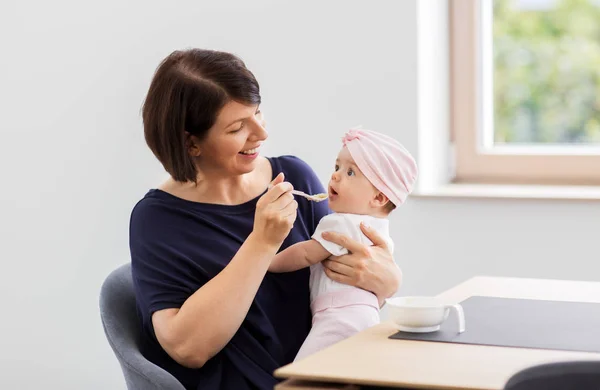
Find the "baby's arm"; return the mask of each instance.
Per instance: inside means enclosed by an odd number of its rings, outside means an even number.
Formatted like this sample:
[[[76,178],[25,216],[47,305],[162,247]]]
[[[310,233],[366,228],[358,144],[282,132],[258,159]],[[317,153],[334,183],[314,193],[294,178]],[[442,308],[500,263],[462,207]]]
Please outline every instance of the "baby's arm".
[[[331,255],[320,243],[313,239],[309,239],[309,240],[297,243],[287,248],[276,255],[270,265],[269,271],[278,273],[295,271],[317,263],[326,259]]]

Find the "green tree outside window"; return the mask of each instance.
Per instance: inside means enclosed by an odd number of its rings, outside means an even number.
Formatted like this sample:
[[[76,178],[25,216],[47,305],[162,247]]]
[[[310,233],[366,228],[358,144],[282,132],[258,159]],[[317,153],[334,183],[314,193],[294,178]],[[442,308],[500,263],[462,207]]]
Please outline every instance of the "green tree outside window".
[[[494,122],[494,139],[496,144],[537,143],[566,143],[570,144],[591,143],[600,143],[600,2],[591,0],[537,0],[536,3],[547,3],[547,7],[540,9],[529,9],[522,7],[523,0],[495,0],[493,4]]]

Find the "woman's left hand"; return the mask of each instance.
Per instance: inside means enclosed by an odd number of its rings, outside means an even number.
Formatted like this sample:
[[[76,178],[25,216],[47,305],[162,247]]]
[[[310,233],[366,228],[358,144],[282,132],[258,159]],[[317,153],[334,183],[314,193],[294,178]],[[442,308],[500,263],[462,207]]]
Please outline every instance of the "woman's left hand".
[[[395,262],[384,239],[374,230],[361,223],[361,231],[373,242],[373,246],[365,245],[356,241],[345,235],[334,232],[325,232],[321,235],[325,240],[335,243],[347,249],[349,254],[341,256],[333,256],[322,262],[327,276],[333,280],[345,284],[355,286],[374,293],[377,297],[381,308],[385,299],[391,297],[400,287],[402,280],[402,272]]]

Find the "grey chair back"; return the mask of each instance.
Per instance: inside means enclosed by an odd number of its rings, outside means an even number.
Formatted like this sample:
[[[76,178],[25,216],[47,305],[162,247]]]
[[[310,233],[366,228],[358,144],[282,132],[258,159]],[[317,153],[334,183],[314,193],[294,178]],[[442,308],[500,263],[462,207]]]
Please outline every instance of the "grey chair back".
[[[600,361],[572,361],[570,362],[561,362],[544,364],[527,368],[513,375],[506,384],[504,390],[600,390]]]
[[[140,351],[140,334],[141,330],[139,321],[137,317],[131,270],[131,265],[128,263],[118,268],[108,275],[102,286],[100,294],[100,311],[102,324],[108,341],[120,364],[129,390],[185,390],[184,386],[173,376],[165,370],[146,359]]]

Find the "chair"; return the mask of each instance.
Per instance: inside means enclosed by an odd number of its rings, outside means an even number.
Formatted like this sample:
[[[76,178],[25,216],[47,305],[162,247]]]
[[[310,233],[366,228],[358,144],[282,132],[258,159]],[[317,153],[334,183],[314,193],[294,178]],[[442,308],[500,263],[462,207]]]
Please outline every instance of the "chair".
[[[504,390],[600,390],[600,361],[573,361],[571,362],[561,362],[544,364],[527,368],[513,375],[506,384]]]
[[[140,325],[137,316],[131,271],[131,265],[127,263],[112,271],[105,280],[100,291],[100,313],[103,326],[108,341],[120,364],[129,390],[185,390],[184,386],[173,376],[163,369],[146,359],[140,352]]]

